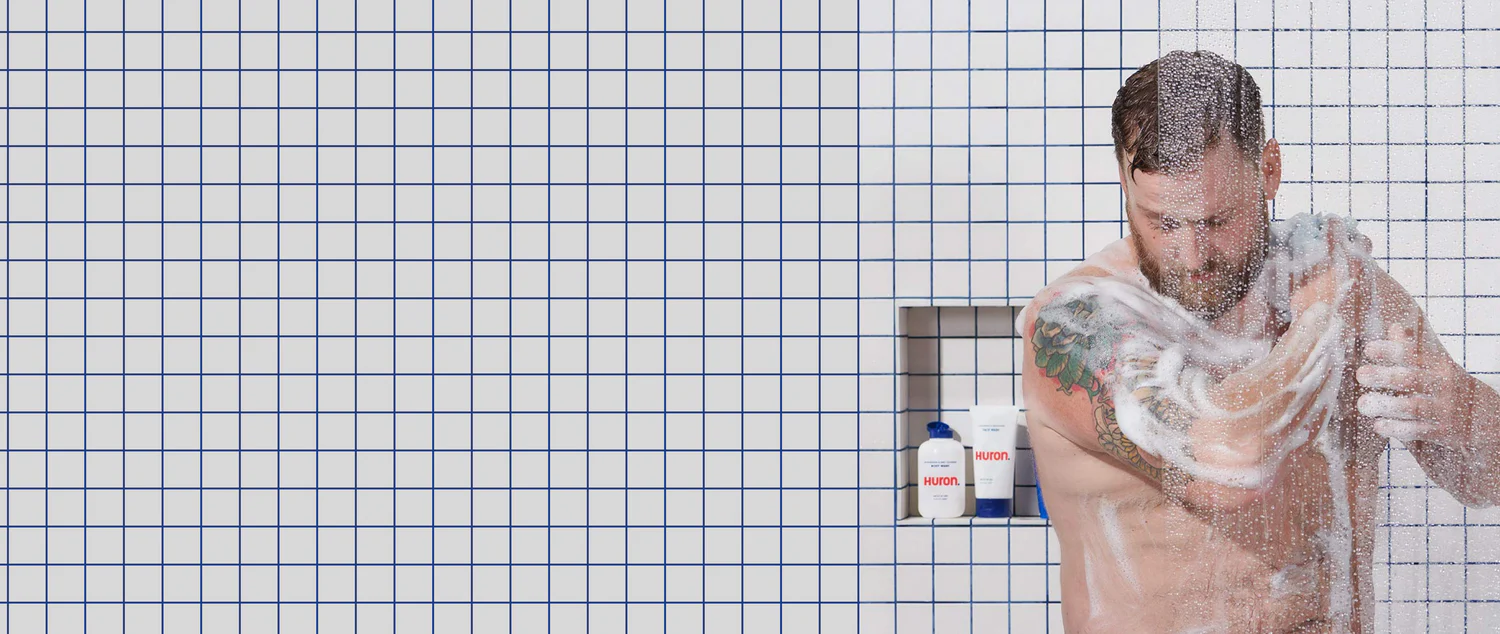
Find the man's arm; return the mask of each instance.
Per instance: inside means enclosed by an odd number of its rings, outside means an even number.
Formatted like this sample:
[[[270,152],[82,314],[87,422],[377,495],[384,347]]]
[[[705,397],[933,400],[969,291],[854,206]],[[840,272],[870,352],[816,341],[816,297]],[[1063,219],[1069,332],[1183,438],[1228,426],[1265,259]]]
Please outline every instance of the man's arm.
[[[1118,425],[1113,394],[1104,379],[1109,369],[1089,360],[1098,347],[1111,347],[1120,337],[1107,324],[1093,321],[1092,316],[1098,308],[1097,298],[1086,297],[1055,303],[1044,310],[1052,315],[1027,313],[1025,338],[1029,343],[1024,353],[1023,387],[1029,408],[1068,415],[1069,422],[1088,420],[1088,425],[1073,424],[1058,430],[1077,442],[1082,436],[1083,445],[1116,458],[1132,470],[1154,482],[1161,481],[1161,458],[1145,453],[1123,434]],[[1068,324],[1056,317],[1060,309],[1079,321]],[[1088,332],[1078,324],[1088,324],[1098,327]],[[1162,410],[1172,409],[1164,404],[1156,404]]]
[[[1372,267],[1376,282],[1374,289],[1382,322],[1388,326],[1385,341],[1365,341],[1365,357],[1355,376],[1366,392],[1359,399],[1359,410],[1380,434],[1403,440],[1428,477],[1468,507],[1488,507],[1500,503],[1500,394],[1465,370],[1450,357],[1418,305],[1400,284],[1378,267]]]
[[[1265,436],[1266,428],[1287,409],[1289,397],[1280,396],[1282,383],[1307,361],[1315,341],[1306,326],[1319,318],[1315,314],[1297,330],[1305,336],[1288,338],[1271,356],[1214,385],[1216,394],[1239,405],[1273,398],[1263,415],[1238,416],[1228,420],[1203,421],[1155,387],[1130,386],[1125,395],[1162,425],[1192,438],[1187,454],[1194,464],[1175,464],[1136,445],[1120,428],[1116,410],[1115,365],[1115,347],[1126,334],[1115,330],[1110,321],[1096,318],[1100,300],[1090,295],[1061,299],[1055,291],[1039,295],[1023,315],[1025,344],[1022,377],[1026,405],[1037,420],[1085,449],[1110,456],[1126,468],[1160,486],[1166,494],[1189,507],[1236,508],[1258,498],[1270,486],[1268,481],[1256,487],[1231,486],[1190,477],[1195,468],[1214,470],[1257,469],[1268,463],[1268,449],[1274,448],[1277,439]],[[1131,359],[1132,364],[1153,363],[1152,359]]]

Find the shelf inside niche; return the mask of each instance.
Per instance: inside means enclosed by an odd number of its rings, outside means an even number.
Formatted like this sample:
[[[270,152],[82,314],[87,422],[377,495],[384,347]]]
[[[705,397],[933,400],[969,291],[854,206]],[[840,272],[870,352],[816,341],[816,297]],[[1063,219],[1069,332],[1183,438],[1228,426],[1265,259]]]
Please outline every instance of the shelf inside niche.
[[[971,516],[964,516],[953,518],[934,519],[913,515],[897,520],[896,525],[901,526],[1042,526],[1051,526],[1050,521],[1045,518],[1030,516],[1023,516],[1003,518],[982,518]]]

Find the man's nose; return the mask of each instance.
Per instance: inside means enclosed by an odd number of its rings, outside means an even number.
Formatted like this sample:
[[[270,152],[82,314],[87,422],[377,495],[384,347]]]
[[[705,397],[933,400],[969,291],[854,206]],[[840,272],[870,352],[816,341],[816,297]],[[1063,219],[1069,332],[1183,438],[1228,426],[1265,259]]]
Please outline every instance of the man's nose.
[[[1209,252],[1210,246],[1208,237],[1202,228],[1194,227],[1189,227],[1179,232],[1178,250],[1176,254],[1179,266],[1189,271],[1197,271],[1205,266],[1209,259]]]

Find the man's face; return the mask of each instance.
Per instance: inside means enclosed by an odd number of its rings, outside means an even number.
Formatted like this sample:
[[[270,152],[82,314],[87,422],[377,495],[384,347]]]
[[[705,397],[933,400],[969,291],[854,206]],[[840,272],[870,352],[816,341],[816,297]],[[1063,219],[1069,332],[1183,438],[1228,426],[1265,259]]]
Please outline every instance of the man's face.
[[[1200,168],[1184,174],[1148,174],[1136,170],[1132,178],[1123,178],[1128,218],[1141,269],[1155,291],[1173,299],[1198,316],[1210,320],[1232,309],[1248,292],[1265,259],[1269,242],[1269,222],[1265,182],[1260,167],[1239,155],[1230,142],[1220,143],[1206,151]]]

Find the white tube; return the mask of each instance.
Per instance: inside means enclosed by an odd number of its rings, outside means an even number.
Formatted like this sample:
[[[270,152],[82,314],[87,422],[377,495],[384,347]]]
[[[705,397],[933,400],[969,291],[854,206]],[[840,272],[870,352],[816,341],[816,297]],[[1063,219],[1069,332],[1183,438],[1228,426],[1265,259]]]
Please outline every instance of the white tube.
[[[1014,406],[972,406],[970,410],[972,421],[976,506],[976,517],[1010,517],[1012,513],[1012,503],[1014,495],[1015,461],[1017,434],[1016,424],[1021,410]]]

